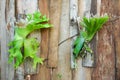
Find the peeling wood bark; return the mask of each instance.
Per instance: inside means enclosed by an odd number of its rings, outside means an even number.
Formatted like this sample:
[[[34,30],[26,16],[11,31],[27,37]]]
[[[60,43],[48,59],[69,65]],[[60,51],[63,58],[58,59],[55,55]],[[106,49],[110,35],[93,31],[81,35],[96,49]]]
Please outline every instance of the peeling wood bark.
[[[96,65],[97,65],[95,69],[93,70],[92,79],[97,80],[115,80],[115,57],[113,37],[112,30],[113,30],[112,27],[113,26],[109,21],[98,33],[97,40],[97,45],[96,43],[97,47],[97,49],[96,56],[97,54],[96,61]],[[109,16],[110,18],[112,13],[113,7],[113,1],[111,0],[112,1],[108,0],[101,0],[101,7],[100,9],[101,15],[107,13]]]
[[[53,24],[53,28],[50,29],[50,38],[49,43],[50,41],[49,45],[49,49],[48,62],[48,67],[57,67],[58,59],[58,46],[59,36],[60,22],[61,8],[61,4],[62,0],[51,0],[50,3],[50,23]]]

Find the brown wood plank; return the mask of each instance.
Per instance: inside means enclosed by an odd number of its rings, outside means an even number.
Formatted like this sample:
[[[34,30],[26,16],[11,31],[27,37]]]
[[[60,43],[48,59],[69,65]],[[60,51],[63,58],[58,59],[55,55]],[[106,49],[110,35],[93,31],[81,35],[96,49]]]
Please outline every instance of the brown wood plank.
[[[112,31],[112,26],[113,26],[109,21],[98,33],[97,39],[97,43],[96,46],[97,44],[96,59],[96,67],[93,71],[92,80],[115,80],[115,58],[114,45]],[[100,8],[101,6],[100,11],[101,15],[106,13],[110,16],[108,17],[111,17],[113,6],[113,0],[101,0],[101,4]]]
[[[49,44],[49,29],[41,29],[41,52],[40,56],[44,58],[45,59],[47,59],[48,52]],[[39,7],[40,11],[42,14],[47,16],[48,19],[49,17],[49,5],[48,0],[39,0]]]
[[[62,0],[61,6],[62,5],[61,15],[60,32],[59,43],[60,43],[62,44],[60,44],[58,50],[59,48],[58,55],[58,66],[57,68],[53,70],[53,76],[52,80],[72,80],[72,77],[70,65],[70,53],[71,49],[70,51],[71,45],[71,41],[70,39],[62,43],[61,43],[63,41],[69,38],[70,36],[70,28],[69,21],[70,23],[69,17],[70,19],[69,12],[70,11],[69,2],[71,0]]]
[[[48,62],[48,66],[51,67],[57,67],[58,59],[58,46],[59,34],[60,22],[61,8],[61,1],[63,0],[50,0],[50,23],[53,24],[53,28],[50,29],[50,40],[48,41],[50,41],[49,45],[49,49]]]
[[[116,80],[120,80],[120,0],[115,0],[117,1],[113,0],[112,1],[112,2],[114,6],[113,5],[114,8],[112,12],[112,13],[115,18],[116,15],[116,18],[119,18],[114,21],[112,21],[113,25],[112,23],[113,26],[114,38],[115,44],[114,42],[115,46],[115,51],[116,49],[115,53],[116,51]]]
[[[51,69],[47,68],[47,59],[48,51],[48,47],[49,43],[48,45],[49,41],[49,29],[41,29],[41,44],[40,42],[41,47],[40,45],[41,50],[39,51],[41,51],[40,56],[41,57],[45,59],[45,60],[44,64],[39,67],[39,73],[36,75],[34,75],[30,78],[33,80],[50,80],[50,70]],[[39,0],[39,6],[40,12],[44,15],[46,15],[49,19],[49,8],[48,3],[49,5],[48,0]]]

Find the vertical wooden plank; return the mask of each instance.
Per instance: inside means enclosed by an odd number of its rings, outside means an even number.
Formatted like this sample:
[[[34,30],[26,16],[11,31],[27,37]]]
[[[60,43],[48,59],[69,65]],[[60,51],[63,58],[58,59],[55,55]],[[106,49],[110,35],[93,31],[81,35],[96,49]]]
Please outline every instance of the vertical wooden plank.
[[[2,1],[0,1],[1,5],[0,3],[0,18],[1,16],[0,20],[0,24],[1,32],[0,30],[1,34],[0,33],[1,37],[1,46],[2,44],[1,51],[1,65],[2,63],[1,69],[1,73],[2,71],[1,76],[1,80],[5,80],[8,78],[6,76],[7,72],[6,74],[7,70],[6,71],[7,67],[7,59],[8,61],[7,54],[7,48],[6,35],[6,27],[5,14],[5,8],[6,0]]]
[[[47,61],[48,57],[47,59],[48,51],[48,49],[49,45],[48,47],[49,43],[49,29],[41,29],[41,44],[40,42],[41,47],[40,45],[41,51],[40,56],[45,59],[44,64],[39,67],[39,73],[37,75],[33,75],[31,78],[31,80],[50,80],[50,70],[51,69],[47,68]],[[46,15],[49,19],[49,8],[48,3],[49,5],[48,0],[39,0],[39,6],[40,12],[44,15]]]
[[[104,26],[100,32],[98,34],[97,41],[97,45],[96,43],[97,47],[96,65],[97,65],[93,72],[92,79],[95,80],[115,80],[115,58],[114,45],[113,38],[112,29],[113,31],[112,26],[113,26],[110,22],[105,25]],[[101,15],[107,13],[111,19],[111,17],[113,8],[113,2],[115,1],[111,0],[101,0],[101,7],[100,5],[101,9],[100,7],[101,12],[100,10]]]
[[[69,13],[70,9],[69,5],[70,1],[69,3],[70,0],[62,0],[62,4],[61,2],[62,6],[61,14],[60,31],[59,43],[59,47],[58,50],[59,48],[58,57],[58,66],[57,68],[53,70],[53,80],[72,80],[72,77],[70,65],[70,52],[71,44],[71,40],[68,40],[64,42],[63,41],[69,38],[70,36],[70,24],[69,24],[70,22],[69,17],[70,19]],[[64,43],[61,43],[62,41]]]
[[[78,0],[70,0],[70,37],[74,36],[74,35],[78,34],[78,30],[77,19],[78,15],[77,17],[78,13]],[[76,38],[77,37],[73,37],[71,40],[71,68],[75,68],[75,60],[73,54],[73,50],[74,42]]]
[[[77,70],[76,68],[73,72],[73,80],[81,80],[79,79],[84,80],[91,80],[91,68],[86,68],[82,66],[82,60],[80,57],[77,61]],[[81,0],[78,0],[78,5],[79,3],[78,7],[79,11],[78,9],[78,14],[80,17],[81,18],[84,16],[90,17],[90,11],[91,7],[90,9],[91,5],[91,0],[83,0],[85,1]]]
[[[6,0],[6,11],[5,12],[6,22],[7,26],[6,24],[7,30],[7,35],[6,35],[8,39],[6,40],[7,42],[7,49],[9,48],[8,45],[8,44],[12,39],[13,41],[14,33],[14,29],[15,15],[15,0]],[[14,78],[14,61],[10,64],[8,64],[8,72],[6,76],[8,76],[8,78],[9,80],[13,80]],[[7,52],[8,52],[9,51],[7,51]],[[10,74],[9,75],[9,73],[10,73]]]
[[[60,22],[61,8],[61,1],[63,0],[50,0],[50,23],[53,24],[53,28],[50,29],[50,40],[48,41],[50,41],[49,45],[49,49],[48,62],[48,66],[51,67],[57,67],[58,59],[58,46],[59,36]]]
[[[49,29],[41,29],[41,52],[40,56],[46,59],[47,59],[48,50],[49,40]],[[49,11],[48,0],[39,0],[39,6],[40,12],[44,15],[46,15],[49,19]]]
[[[114,41],[116,55],[116,77],[115,75],[116,79],[116,80],[120,80],[120,7],[119,9],[120,5],[120,0],[115,0],[117,1],[111,0],[114,2],[112,2],[114,6],[113,5],[114,8],[112,12],[113,16],[112,14],[112,18],[116,20],[115,21],[113,20],[112,23],[114,35],[114,39],[115,43]],[[115,18],[116,18],[117,19],[115,19]]]
[[[95,67],[95,61],[96,47],[96,36],[94,36],[94,37],[90,43],[89,44],[90,48],[94,51],[93,52],[92,54],[87,53],[87,56],[84,56],[86,57],[82,59],[82,65],[85,67]],[[97,15],[97,0],[91,0],[91,4],[88,5],[92,7],[89,7],[88,13],[86,14],[89,14],[91,18],[92,17],[96,15]]]
[[[13,62],[12,64],[8,64],[8,45],[9,41],[13,38],[13,35],[14,31],[13,33],[14,19],[14,0],[3,0],[5,1],[0,1],[0,18],[1,16],[0,21],[0,29],[1,27],[0,31],[1,29],[0,33],[1,31],[0,37],[1,35],[1,43],[2,47],[1,48],[1,53],[0,51],[1,55],[1,65],[2,63],[1,68],[1,80],[13,80],[14,78],[14,73]]]

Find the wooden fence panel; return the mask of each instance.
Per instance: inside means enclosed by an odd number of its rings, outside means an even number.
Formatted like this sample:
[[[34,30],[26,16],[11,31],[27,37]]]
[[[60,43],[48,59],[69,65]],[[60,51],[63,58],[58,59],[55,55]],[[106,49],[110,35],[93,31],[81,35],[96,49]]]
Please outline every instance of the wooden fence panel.
[[[12,64],[8,64],[8,43],[13,39],[14,35],[14,17],[16,16],[18,22],[21,18],[25,18],[25,14],[35,12],[36,10],[40,10],[40,12],[50,18],[50,23],[53,24],[53,28],[49,29],[41,29],[41,31],[37,31],[31,35],[34,36],[38,38],[39,42],[41,41],[40,46],[40,52],[37,54],[39,55],[45,59],[44,64],[39,66],[38,69],[39,69],[38,73],[31,76],[31,80],[120,80],[120,33],[120,28],[119,24],[120,20],[120,0],[1,0],[0,3],[0,80],[25,80],[23,79],[27,76],[24,74],[27,69],[22,66],[19,69],[15,70],[13,66],[14,62]],[[71,45],[71,36],[72,31],[70,19],[71,19],[71,5],[70,1],[77,1],[73,6],[77,9],[78,7],[78,14],[76,9],[75,15],[76,14],[82,18],[84,16],[91,16],[89,15],[93,13],[93,15],[97,14],[98,16],[106,13],[109,15],[110,19],[104,26],[97,34],[96,36],[91,43],[93,51],[95,52],[95,60],[96,64],[93,68],[83,67],[82,64],[82,59],[78,59],[77,62],[77,67],[75,70],[71,69]],[[77,29],[76,31],[73,33],[77,33]]]

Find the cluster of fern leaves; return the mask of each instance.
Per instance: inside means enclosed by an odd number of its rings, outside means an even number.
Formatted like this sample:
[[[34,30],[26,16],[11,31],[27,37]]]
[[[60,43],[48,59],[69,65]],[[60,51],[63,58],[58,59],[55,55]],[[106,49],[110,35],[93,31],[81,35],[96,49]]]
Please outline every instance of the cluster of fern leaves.
[[[36,54],[38,50],[39,45],[38,41],[34,38],[28,38],[28,35],[32,32],[41,28],[48,28],[52,26],[48,23],[49,19],[47,18],[45,17],[47,16],[41,16],[43,15],[39,12],[35,12],[34,14],[28,14],[26,20],[26,25],[25,23],[24,27],[20,27],[18,24],[17,27],[15,29],[15,33],[14,40],[10,42],[9,46],[12,47],[9,50],[9,62],[12,62],[15,58],[15,68],[16,68],[22,64],[27,57],[29,57],[33,59],[34,67],[36,67],[37,63],[41,63],[42,65],[43,61],[43,58],[39,58]]]
[[[81,29],[80,34],[77,38],[74,43],[74,49],[73,53],[75,58],[77,58],[79,56],[84,57],[86,54],[86,52],[92,53],[92,51],[88,45],[89,43],[93,38],[97,31],[99,31],[102,27],[103,24],[108,21],[108,16],[105,16],[101,17],[93,17],[89,18],[83,17],[82,22],[81,20],[80,24],[82,27],[82,31]]]

